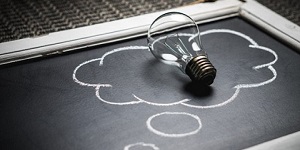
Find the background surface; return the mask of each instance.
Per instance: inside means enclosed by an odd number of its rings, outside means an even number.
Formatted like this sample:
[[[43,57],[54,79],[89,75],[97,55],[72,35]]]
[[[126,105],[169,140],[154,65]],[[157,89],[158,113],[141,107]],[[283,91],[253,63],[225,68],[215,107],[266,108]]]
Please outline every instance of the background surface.
[[[9,0],[11,1],[4,0],[0,0],[0,42],[15,40],[30,37],[40,36],[54,32],[102,23],[144,14],[192,4],[197,3],[197,0],[144,0],[140,1],[132,0],[56,0]],[[300,4],[298,0],[259,0],[257,1],[279,14],[300,26]]]

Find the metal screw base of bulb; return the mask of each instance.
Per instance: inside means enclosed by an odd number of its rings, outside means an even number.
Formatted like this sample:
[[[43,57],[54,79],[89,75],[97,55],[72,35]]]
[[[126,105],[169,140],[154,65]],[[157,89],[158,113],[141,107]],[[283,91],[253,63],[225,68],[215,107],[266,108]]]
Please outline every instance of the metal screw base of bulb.
[[[185,71],[188,76],[195,82],[206,85],[211,85],[213,82],[215,78],[216,74],[216,70],[215,68],[205,55],[195,56],[192,60],[190,60],[186,67]]]

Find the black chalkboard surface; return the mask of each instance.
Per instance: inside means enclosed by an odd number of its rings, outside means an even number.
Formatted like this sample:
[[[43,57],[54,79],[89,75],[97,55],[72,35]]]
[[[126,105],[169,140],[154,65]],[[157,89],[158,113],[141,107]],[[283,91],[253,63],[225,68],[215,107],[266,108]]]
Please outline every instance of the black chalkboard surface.
[[[192,150],[205,149],[243,149],[300,130],[300,69],[300,56],[290,48],[239,18],[232,18],[216,22],[200,25],[203,45],[211,61],[218,70],[215,82],[209,87],[200,87],[192,83],[189,78],[176,67],[167,65],[157,61],[147,49],[146,37],[100,46],[77,52],[40,60],[29,61],[18,64],[0,67],[0,98],[0,145],[1,149],[84,149],[88,150],[153,149],[169,150],[178,149]]]

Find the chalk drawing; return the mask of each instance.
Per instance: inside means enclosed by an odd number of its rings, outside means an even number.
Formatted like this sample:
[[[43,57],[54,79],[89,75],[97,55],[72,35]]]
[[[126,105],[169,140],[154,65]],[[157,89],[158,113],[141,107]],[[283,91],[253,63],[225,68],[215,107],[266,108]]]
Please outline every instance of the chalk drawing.
[[[130,148],[138,146],[149,147],[150,147],[154,150],[158,150],[160,149],[153,144],[149,143],[140,142],[138,143],[130,144],[124,147],[124,150],[130,150]]]
[[[102,57],[94,59],[89,60],[82,63],[75,68],[73,72],[73,77],[72,75],[74,82],[75,82],[82,86],[93,87],[95,88],[95,94],[98,99],[105,103],[113,105],[129,105],[143,103],[155,106],[168,106],[177,105],[181,103],[189,101],[189,99],[184,99],[177,102],[167,103],[155,103],[144,100],[139,98],[134,94],[132,94],[133,96],[136,100],[127,102],[114,102],[103,99],[100,95],[100,88],[109,88],[113,86],[110,84],[106,84],[100,83],[96,84],[90,83],[86,83],[79,80],[76,76],[77,71],[83,66],[93,62],[100,61],[99,65],[100,67],[104,65],[104,59],[105,57],[114,53],[122,51],[137,50],[148,50],[148,47],[144,46],[129,46],[127,47],[123,47],[115,49],[111,51],[105,53]]]
[[[148,120],[146,122],[147,128],[152,132],[158,135],[165,137],[169,137],[176,138],[188,136],[193,135],[198,133],[202,127],[202,124],[200,118],[198,116],[184,112],[163,112],[154,115],[148,118]],[[194,130],[190,132],[184,133],[175,134],[173,133],[166,133],[162,131],[160,131],[156,129],[151,125],[151,121],[155,118],[163,115],[184,115],[189,116],[196,120],[198,124],[198,127]]]
[[[146,101],[138,97],[134,94],[132,94],[133,96],[134,97],[140,101],[141,102],[143,102],[150,105],[157,106],[168,106],[177,105],[191,100],[188,99],[184,99],[176,102],[170,103],[155,103]]]
[[[270,53],[274,56],[274,60],[272,62],[256,66],[253,67],[254,70],[257,70],[266,67],[272,72],[273,76],[272,78],[263,82],[250,84],[240,84],[235,86],[234,88],[236,89],[233,95],[228,99],[221,103],[212,105],[204,106],[194,105],[184,102],[180,104],[182,105],[194,108],[202,109],[215,108],[227,105],[229,103],[235,100],[239,93],[242,88],[246,89],[247,88],[253,88],[263,86],[272,82],[276,79],[277,75],[277,73],[273,66],[271,65],[275,64],[278,59],[278,57],[275,51],[271,50],[271,49],[266,47],[260,46],[252,39],[248,36],[242,33],[236,31],[225,29],[211,29],[213,30],[208,30],[200,33],[200,35],[203,35],[215,33],[227,33],[231,34],[236,35],[245,39],[249,41],[250,43],[249,47],[252,48],[254,48],[266,51]],[[192,40],[190,39],[195,37],[192,37],[188,40]]]
[[[83,66],[96,61],[100,61],[99,66],[102,66],[103,64],[104,58],[109,55],[118,52],[128,50],[148,50],[148,47],[144,46],[127,46],[129,47],[124,47],[115,49],[111,51],[105,53],[102,57],[94,59],[89,60],[82,63],[74,69],[73,74],[73,80],[77,83],[82,86],[93,87],[95,88],[95,94],[99,100],[100,100],[105,103],[113,105],[128,105],[141,103],[144,102],[137,99],[136,101],[122,102],[113,102],[105,100],[100,96],[99,91],[101,87],[105,87],[106,88],[111,87],[113,86],[109,84],[105,84],[97,83],[99,84],[86,83],[81,81],[77,79],[76,74],[79,69]]]
[[[102,57],[94,59],[89,60],[82,63],[75,68],[73,72],[73,80],[77,83],[82,86],[93,87],[95,90],[95,94],[98,99],[105,103],[113,105],[126,105],[141,104],[141,103],[150,105],[155,106],[166,106],[181,105],[193,108],[201,109],[205,109],[221,107],[226,105],[230,103],[235,100],[242,89],[253,88],[263,86],[272,82],[276,79],[277,73],[275,69],[272,65],[275,64],[278,59],[276,52],[271,49],[266,47],[260,46],[254,40],[248,36],[242,33],[235,31],[227,29],[212,29],[200,33],[201,37],[208,34],[231,34],[240,37],[250,42],[249,46],[250,48],[262,50],[268,52],[274,56],[274,60],[268,63],[256,66],[251,69],[257,70],[263,68],[267,68],[272,72],[273,76],[269,79],[265,81],[259,83],[247,84],[238,84],[232,88],[236,90],[231,97],[224,101],[220,103],[216,104],[203,106],[190,104],[188,103],[191,99],[178,100],[174,102],[170,103],[154,103],[137,96],[136,94],[132,93],[132,95],[135,100],[126,102],[114,102],[103,99],[100,94],[100,88],[109,88],[113,86],[111,84],[97,83],[98,84],[92,83],[88,83],[80,81],[76,76],[77,71],[83,66],[93,62],[99,61],[99,65],[100,67],[104,65],[104,60],[107,56],[121,51],[142,50],[149,50],[147,46],[130,46],[118,48],[111,51],[105,53]],[[189,41],[196,37],[194,34],[180,33],[179,36],[184,36],[189,37]],[[153,42],[153,44],[162,40],[167,37],[162,37]]]
[[[87,83],[79,80],[76,75],[78,70],[82,67],[90,63],[97,62],[99,61],[99,67],[103,66],[105,57],[121,51],[144,50],[149,50],[147,46],[130,46],[118,48],[105,53],[102,57],[89,60],[82,63],[77,66],[74,70],[72,75],[74,82],[78,83],[79,85],[94,88],[96,97],[101,101],[107,104],[116,105],[126,105],[143,104],[147,104],[153,106],[165,107],[169,106],[178,105],[199,109],[207,109],[221,107],[226,105],[234,101],[238,96],[241,90],[241,89],[254,88],[258,87],[263,86],[272,82],[276,79],[277,73],[275,69],[272,65],[275,64],[278,59],[277,54],[272,49],[258,45],[253,39],[246,35],[242,33],[236,31],[225,29],[212,29],[200,33],[201,37],[208,34],[231,34],[242,38],[250,42],[249,46],[250,48],[262,50],[268,52],[274,56],[274,60],[268,63],[252,67],[253,70],[257,70],[263,68],[267,68],[272,72],[273,76],[269,79],[265,81],[259,83],[247,84],[239,84],[233,87],[235,90],[234,94],[226,100],[220,103],[211,105],[204,106],[189,104],[188,102],[192,99],[185,99],[177,101],[170,103],[156,103],[143,99],[139,97],[135,94],[131,93],[135,100],[126,102],[115,102],[103,99],[100,94],[101,88],[110,88],[114,86],[108,83]],[[201,130],[202,126],[201,120],[198,116],[184,112],[162,112],[152,116],[147,119],[146,124],[148,130],[159,136],[173,138],[177,138],[189,136],[196,134]],[[152,120],[163,115],[183,115],[188,116],[197,121],[197,127],[192,131],[185,133],[168,133],[155,129],[151,124]],[[124,150],[128,150],[131,148],[137,147],[139,146],[152,148],[154,150],[158,150],[160,149],[153,144],[149,143],[140,142],[138,143],[130,144],[124,147]],[[180,33],[179,36],[189,37],[189,42],[198,35],[184,33]],[[153,42],[154,44],[167,37],[162,37]]]

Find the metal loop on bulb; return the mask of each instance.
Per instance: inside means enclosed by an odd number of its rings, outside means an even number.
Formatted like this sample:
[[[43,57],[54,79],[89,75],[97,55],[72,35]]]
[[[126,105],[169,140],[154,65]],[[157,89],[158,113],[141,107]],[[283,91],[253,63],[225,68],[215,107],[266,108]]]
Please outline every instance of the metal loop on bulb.
[[[210,85],[212,84],[215,78],[216,74],[216,70],[215,68],[205,55],[199,55],[201,56],[197,56],[191,59],[187,65],[185,71],[188,76],[193,80],[191,81],[197,82],[201,84]]]

